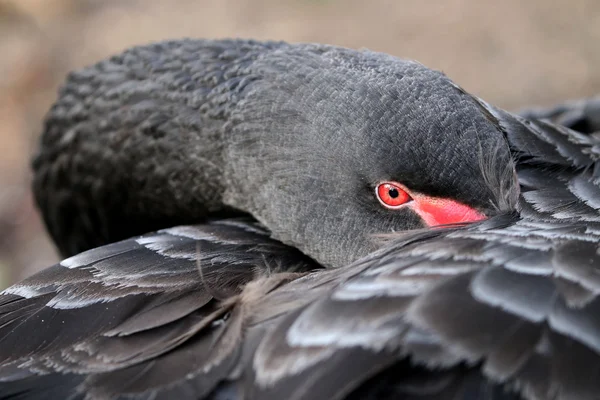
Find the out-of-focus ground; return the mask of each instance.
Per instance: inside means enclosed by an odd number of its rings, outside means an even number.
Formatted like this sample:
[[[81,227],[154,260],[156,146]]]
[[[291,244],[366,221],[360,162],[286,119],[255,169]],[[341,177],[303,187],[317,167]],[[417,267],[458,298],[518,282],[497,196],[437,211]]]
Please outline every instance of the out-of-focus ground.
[[[364,47],[418,60],[431,67],[442,70],[469,91],[497,105],[510,109],[536,104],[547,105],[570,98],[592,95],[600,93],[600,1],[596,0],[329,0],[36,0],[0,0],[0,288],[56,261],[57,257],[42,227],[29,192],[29,159],[35,148],[45,112],[51,105],[58,87],[68,71],[96,61],[133,45],[169,38],[188,37],[250,37],[260,39],[280,39],[296,42],[322,42],[357,48]]]

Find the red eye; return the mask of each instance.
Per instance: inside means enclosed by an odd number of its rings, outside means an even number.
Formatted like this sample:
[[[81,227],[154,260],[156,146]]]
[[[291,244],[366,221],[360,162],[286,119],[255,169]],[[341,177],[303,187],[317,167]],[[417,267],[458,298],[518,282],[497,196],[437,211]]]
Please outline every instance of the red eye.
[[[385,207],[393,209],[397,208],[406,203],[412,200],[409,194],[404,190],[400,184],[392,182],[385,182],[378,185],[376,189],[377,198]]]

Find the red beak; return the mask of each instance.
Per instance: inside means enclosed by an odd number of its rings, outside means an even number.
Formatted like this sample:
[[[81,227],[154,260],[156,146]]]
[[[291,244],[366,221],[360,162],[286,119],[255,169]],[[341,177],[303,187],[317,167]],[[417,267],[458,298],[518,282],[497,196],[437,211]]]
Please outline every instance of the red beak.
[[[457,223],[464,223],[480,221],[486,219],[487,216],[476,210],[468,206],[453,200],[426,196],[424,195],[416,194],[412,196],[414,201],[411,205],[414,210],[423,220],[428,226],[432,226]]]

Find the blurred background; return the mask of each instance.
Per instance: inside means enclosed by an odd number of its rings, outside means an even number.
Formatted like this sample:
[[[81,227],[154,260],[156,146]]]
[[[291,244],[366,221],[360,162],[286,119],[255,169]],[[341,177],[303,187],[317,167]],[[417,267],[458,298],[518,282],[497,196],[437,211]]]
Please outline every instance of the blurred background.
[[[0,0],[0,186],[0,289],[56,261],[57,257],[39,219],[29,192],[29,160],[35,148],[45,112],[49,108],[66,73],[132,46],[162,39],[183,37],[280,39],[295,42],[321,42],[357,48],[367,48],[417,60],[432,68],[442,70],[467,90],[499,106],[512,110],[531,105],[548,105],[568,99],[600,93],[600,1],[594,0],[283,0]]]

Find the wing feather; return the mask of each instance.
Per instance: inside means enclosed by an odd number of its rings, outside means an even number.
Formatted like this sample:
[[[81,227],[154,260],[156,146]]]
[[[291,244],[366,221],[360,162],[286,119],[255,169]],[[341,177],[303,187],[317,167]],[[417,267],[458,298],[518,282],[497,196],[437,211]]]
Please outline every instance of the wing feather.
[[[527,120],[480,102],[481,106],[504,132],[514,152],[522,189],[518,214],[500,215],[474,225],[403,233],[387,238],[388,243],[379,251],[354,264],[335,270],[321,270],[300,254],[270,239],[258,225],[242,221],[217,221],[201,226],[171,228],[74,256],[0,294],[0,398],[43,399],[43,388],[66,398],[86,393],[87,399],[102,398],[321,399],[393,398],[424,399],[595,399],[600,389],[600,218],[598,211],[600,137],[586,132],[576,132],[547,120]]]

